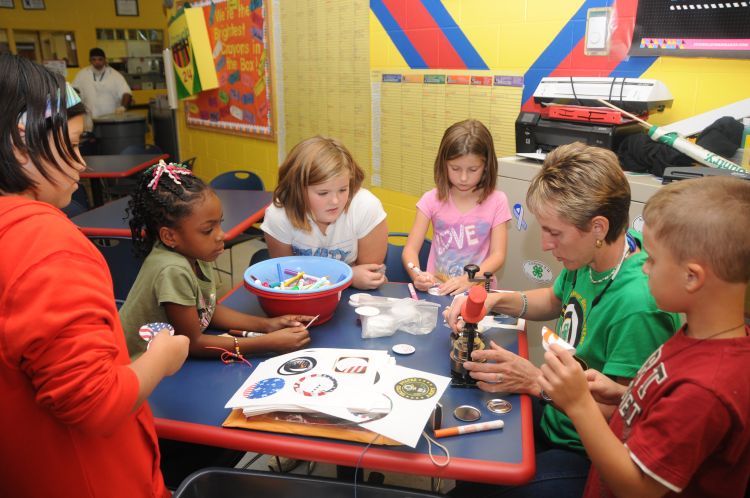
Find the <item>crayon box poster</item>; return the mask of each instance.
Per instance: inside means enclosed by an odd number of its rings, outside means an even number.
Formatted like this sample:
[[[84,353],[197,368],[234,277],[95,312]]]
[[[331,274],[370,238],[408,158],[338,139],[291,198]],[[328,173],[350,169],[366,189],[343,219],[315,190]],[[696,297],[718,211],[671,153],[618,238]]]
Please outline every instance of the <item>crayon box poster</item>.
[[[269,47],[268,25],[266,15],[266,2],[262,0],[216,0],[210,1],[192,2],[192,6],[201,8],[205,17],[209,40],[219,85],[216,89],[204,91],[185,103],[187,122],[189,126],[270,139],[274,139],[270,88]]]

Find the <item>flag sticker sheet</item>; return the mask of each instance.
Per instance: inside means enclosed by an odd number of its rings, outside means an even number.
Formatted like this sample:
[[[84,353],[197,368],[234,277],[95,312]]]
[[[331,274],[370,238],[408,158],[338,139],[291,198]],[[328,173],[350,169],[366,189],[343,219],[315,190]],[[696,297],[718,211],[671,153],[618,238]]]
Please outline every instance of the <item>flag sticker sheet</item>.
[[[225,405],[226,408],[241,409],[246,417],[273,412],[319,413],[344,420],[415,448],[431,412],[449,384],[449,378],[396,365],[385,350],[358,350],[317,348],[299,351],[271,358],[260,364]]]

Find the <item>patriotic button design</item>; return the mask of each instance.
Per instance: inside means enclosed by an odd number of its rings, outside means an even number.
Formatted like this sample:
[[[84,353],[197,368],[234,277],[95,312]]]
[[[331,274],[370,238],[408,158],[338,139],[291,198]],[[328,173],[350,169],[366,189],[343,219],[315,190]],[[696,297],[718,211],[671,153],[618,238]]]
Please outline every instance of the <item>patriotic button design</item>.
[[[243,396],[249,399],[258,399],[270,396],[274,394],[283,388],[286,382],[281,378],[269,378],[267,379],[263,379],[247,387],[243,392]]]
[[[361,357],[340,357],[335,364],[335,372],[340,373],[365,374],[368,366],[368,359]]]
[[[147,342],[147,350],[150,346],[150,343],[156,333],[165,329],[173,336],[175,331],[173,327],[170,324],[162,322],[154,322],[152,323],[146,324],[140,327],[139,331],[139,335],[143,340]]]
[[[277,371],[280,375],[296,375],[304,373],[313,369],[317,365],[317,361],[314,357],[305,356],[291,359],[284,363]]]
[[[332,376],[325,374],[312,374],[308,376],[300,378],[293,386],[294,391],[307,397],[322,396],[337,389],[337,380]]]

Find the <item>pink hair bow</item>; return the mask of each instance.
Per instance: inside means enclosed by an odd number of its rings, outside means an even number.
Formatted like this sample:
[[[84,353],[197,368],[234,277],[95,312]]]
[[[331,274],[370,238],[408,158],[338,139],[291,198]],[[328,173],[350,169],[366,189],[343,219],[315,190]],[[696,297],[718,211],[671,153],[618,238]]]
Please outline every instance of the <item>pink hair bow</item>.
[[[193,173],[190,170],[173,163],[166,164],[163,159],[160,160],[158,165],[153,168],[153,179],[149,182],[148,186],[155,190],[157,189],[160,178],[165,173],[177,184],[182,184],[179,175],[189,175]]]

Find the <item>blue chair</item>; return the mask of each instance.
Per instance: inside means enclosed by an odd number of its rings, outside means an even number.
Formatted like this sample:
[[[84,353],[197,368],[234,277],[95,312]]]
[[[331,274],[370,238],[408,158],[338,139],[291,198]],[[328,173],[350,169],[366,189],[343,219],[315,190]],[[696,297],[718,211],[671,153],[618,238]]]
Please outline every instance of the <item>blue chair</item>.
[[[210,181],[210,186],[215,189],[242,190],[265,190],[262,179],[255,173],[245,170],[235,170],[220,174]]]
[[[108,265],[113,282],[114,296],[118,309],[122,306],[141,268],[143,261],[134,255],[132,239],[128,237],[98,237],[90,236],[89,238],[103,255]]]
[[[255,252],[251,257],[248,267],[253,265],[256,263],[269,259],[270,257],[269,253],[267,248],[262,248]]]
[[[387,239],[389,239],[385,263],[386,265],[386,276],[390,282],[411,282],[411,278],[404,268],[402,261],[402,254],[408,233],[400,232],[390,232]],[[420,269],[426,269],[427,262],[431,246],[431,241],[426,238],[423,243],[418,256]],[[390,239],[400,239],[401,244],[393,244]]]
[[[210,186],[214,189],[262,191],[264,187],[263,181],[256,173],[245,170],[233,170],[218,175],[210,181]],[[232,248],[239,244],[250,240],[262,238],[264,233],[257,227],[251,227],[230,241],[225,242],[225,249],[229,250],[230,267],[229,270],[222,269],[215,265],[217,272],[229,274],[230,279],[233,279],[233,267]]]

